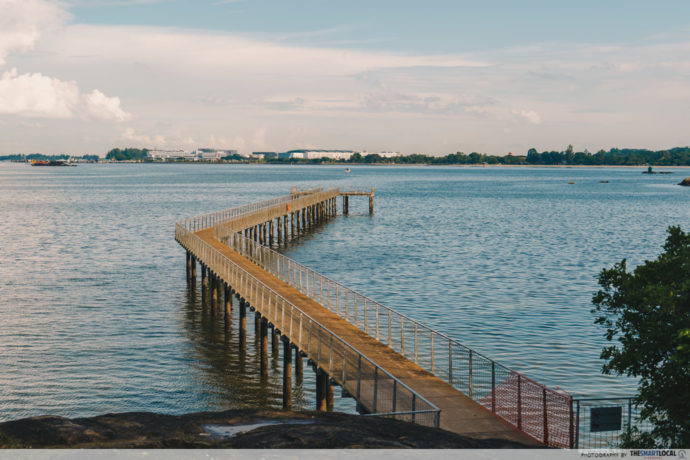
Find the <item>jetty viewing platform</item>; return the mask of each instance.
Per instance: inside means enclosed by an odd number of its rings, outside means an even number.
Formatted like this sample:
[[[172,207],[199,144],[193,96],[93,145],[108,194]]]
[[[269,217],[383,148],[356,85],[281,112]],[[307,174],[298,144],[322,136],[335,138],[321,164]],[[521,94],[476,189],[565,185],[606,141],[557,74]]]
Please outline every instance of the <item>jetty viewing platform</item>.
[[[344,213],[348,213],[349,197],[369,196],[369,213],[374,213],[374,190],[341,190],[337,188],[302,190],[292,188],[290,195],[183,220],[175,224],[175,238],[187,251],[187,280],[192,287],[197,285],[197,261],[200,267],[202,298],[216,310],[225,313],[225,328],[231,328],[231,309],[239,308],[238,328],[241,347],[246,347],[247,311],[253,311],[255,328],[260,337],[260,373],[268,374],[269,335],[274,351],[283,346],[282,391],[283,408],[289,409],[292,404],[292,371],[301,373],[304,359],[316,372],[316,410],[328,410],[333,407],[334,386],[340,386],[344,395],[354,398],[361,413],[405,420],[481,439],[501,439],[519,442],[529,446],[574,447],[576,442],[573,400],[569,394],[550,389],[517,372],[509,369],[413,319],[352,290],[294,261],[271,248],[274,244],[296,238],[314,225],[324,223],[338,214],[338,197]]]

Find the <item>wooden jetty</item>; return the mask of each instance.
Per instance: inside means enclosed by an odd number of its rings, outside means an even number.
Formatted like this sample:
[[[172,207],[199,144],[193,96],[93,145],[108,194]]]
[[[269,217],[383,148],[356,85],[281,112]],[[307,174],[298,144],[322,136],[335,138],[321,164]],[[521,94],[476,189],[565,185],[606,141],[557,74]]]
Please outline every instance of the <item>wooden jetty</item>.
[[[373,214],[374,191],[327,189],[293,190],[288,196],[184,220],[176,224],[175,238],[187,251],[187,277],[192,286],[196,286],[197,260],[201,267],[203,297],[208,296],[213,308],[224,309],[228,328],[233,296],[239,300],[239,321],[240,347],[246,346],[246,312],[254,310],[256,330],[260,333],[261,373],[268,373],[268,336],[272,335],[274,351],[281,339],[283,346],[283,407],[291,407],[293,353],[296,373],[301,371],[303,357],[316,371],[316,409],[326,410],[333,405],[334,385],[340,386],[343,393],[356,399],[361,412],[407,420],[478,438],[500,438],[534,445],[545,444],[563,447],[572,445],[572,398],[551,390],[474,352],[444,335],[430,329],[307,268],[272,250],[271,245],[296,237],[303,231],[336,215],[338,196],[342,199],[343,213],[347,213],[349,196],[369,196],[369,211]]]

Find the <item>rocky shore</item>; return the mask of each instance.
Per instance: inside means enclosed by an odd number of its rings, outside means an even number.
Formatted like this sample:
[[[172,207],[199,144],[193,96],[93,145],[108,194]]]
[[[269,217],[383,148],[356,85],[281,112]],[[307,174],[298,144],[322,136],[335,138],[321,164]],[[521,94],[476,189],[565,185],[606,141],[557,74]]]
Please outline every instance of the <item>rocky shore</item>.
[[[522,448],[527,446],[513,442],[494,439],[477,439],[392,419],[335,413],[297,412],[266,410],[229,410],[231,411],[194,413],[176,416],[151,413],[124,413],[72,419],[55,416],[41,416],[0,423],[0,448],[245,448],[452,448]]]

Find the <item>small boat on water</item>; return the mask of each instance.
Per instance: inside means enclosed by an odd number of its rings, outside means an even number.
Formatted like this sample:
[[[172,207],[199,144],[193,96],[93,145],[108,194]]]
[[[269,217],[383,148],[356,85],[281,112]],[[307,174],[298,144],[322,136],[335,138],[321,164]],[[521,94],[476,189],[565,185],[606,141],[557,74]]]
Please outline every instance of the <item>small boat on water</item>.
[[[345,171],[346,173],[350,173],[351,171],[351,169],[350,168],[346,168]]]
[[[59,159],[61,160],[34,160],[32,159],[30,164],[33,166],[77,166],[77,164],[72,162],[69,160]]]

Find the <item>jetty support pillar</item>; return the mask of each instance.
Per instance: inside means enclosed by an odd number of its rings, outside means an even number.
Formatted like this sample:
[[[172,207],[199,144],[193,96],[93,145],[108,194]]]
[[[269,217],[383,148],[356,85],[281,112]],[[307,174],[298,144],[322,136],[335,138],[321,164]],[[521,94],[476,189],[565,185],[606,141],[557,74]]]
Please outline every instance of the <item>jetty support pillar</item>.
[[[292,403],[292,352],[289,340],[287,338],[283,338],[283,401],[283,409],[291,409]]]
[[[327,394],[328,380],[328,376],[322,369],[317,369],[316,374],[316,410],[325,412],[327,409]]]
[[[224,311],[224,322],[226,331],[230,330],[231,321],[232,299],[232,290],[230,286],[225,282],[225,289],[224,296],[225,300]]]
[[[303,381],[303,361],[302,357],[298,348],[295,348],[295,377],[297,382],[300,383]]]
[[[372,186],[371,193],[369,196],[369,211],[370,215],[373,215],[374,213],[374,202],[375,188],[373,187]]]
[[[246,302],[241,298],[239,308],[239,340],[240,350],[243,352],[246,348],[246,336],[247,334],[246,329]]]
[[[187,281],[191,283],[191,265],[192,257],[190,251],[186,251],[186,273]]]
[[[266,318],[261,318],[260,323],[260,338],[261,342],[260,355],[260,371],[262,377],[266,377],[268,373],[268,322]]]

